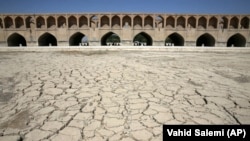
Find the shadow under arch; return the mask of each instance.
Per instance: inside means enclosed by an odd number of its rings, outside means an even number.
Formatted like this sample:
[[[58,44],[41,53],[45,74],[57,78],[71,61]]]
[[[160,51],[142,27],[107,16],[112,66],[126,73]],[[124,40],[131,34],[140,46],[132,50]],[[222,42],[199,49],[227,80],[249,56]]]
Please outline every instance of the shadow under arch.
[[[7,42],[9,47],[23,46],[27,46],[25,38],[21,35],[17,33],[14,33],[12,34],[8,37]]]
[[[173,46],[171,45],[178,46],[184,46],[184,39],[180,34],[176,33],[173,33],[171,34],[166,38],[165,43],[166,46],[171,46],[169,45]]]
[[[45,33],[39,37],[38,41],[38,45],[41,46],[57,46],[57,39],[51,34],[49,33]]]
[[[231,46],[236,47],[245,47],[246,45],[246,41],[245,37],[238,33],[236,34],[235,34],[228,39],[227,43],[227,47],[233,47]]]
[[[83,34],[79,32],[78,32],[74,34],[69,38],[69,45],[72,46],[78,46],[82,43],[88,43],[87,37]]]
[[[105,34],[101,39],[101,44],[102,46],[113,45],[119,45],[121,41],[119,35],[116,34],[112,32],[109,32]]]
[[[137,44],[138,45],[143,45],[143,43],[146,43],[147,46],[152,46],[153,42],[152,38],[151,37],[151,36],[144,32],[140,32],[142,33],[139,33],[134,37],[133,42]]]
[[[196,44],[196,46],[207,46],[211,47],[215,46],[215,38],[211,35],[207,33],[206,33],[202,35],[197,39]]]

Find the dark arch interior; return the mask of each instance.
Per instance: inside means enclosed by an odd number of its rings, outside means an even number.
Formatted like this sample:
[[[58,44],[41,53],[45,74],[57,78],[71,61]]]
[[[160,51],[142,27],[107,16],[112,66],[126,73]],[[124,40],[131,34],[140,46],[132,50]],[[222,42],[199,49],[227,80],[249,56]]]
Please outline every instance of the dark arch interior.
[[[73,35],[72,35],[69,40],[69,45],[72,46],[79,46],[79,44],[84,42],[87,43],[86,39],[85,41],[84,39],[85,35],[81,33],[77,33]]]
[[[121,41],[119,36],[116,34],[112,32],[110,32],[108,33],[102,37],[101,41],[101,45],[104,46],[108,45],[106,44],[108,43],[112,43],[112,45],[115,45],[116,43],[120,43],[120,41]]]
[[[152,38],[147,34],[143,32],[138,34],[134,37],[133,43],[134,41],[134,43],[137,42],[139,46],[140,45],[143,43],[147,43],[147,46],[151,46],[152,44]]]
[[[12,47],[11,46],[13,47],[16,46],[21,46],[19,45],[26,46],[27,46],[26,41],[24,37],[20,35],[15,33],[16,34],[12,34],[7,40],[8,44],[8,46]]]
[[[205,34],[201,36],[197,39],[196,46],[204,46],[202,45],[206,46],[210,46],[211,47],[215,45],[215,39],[209,34]]]
[[[174,33],[172,34],[166,38],[165,43],[169,43],[169,45],[172,44],[170,45],[174,44],[174,46],[184,46],[184,38],[180,35],[176,33]]]
[[[246,43],[246,39],[241,35],[239,34],[235,34],[237,35],[234,35],[228,39],[227,43],[227,47],[233,47],[231,46],[238,47],[245,47]]]
[[[38,40],[39,46],[51,46],[49,45],[53,46],[57,46],[57,42],[56,38],[52,35],[48,33],[46,33],[42,35]]]

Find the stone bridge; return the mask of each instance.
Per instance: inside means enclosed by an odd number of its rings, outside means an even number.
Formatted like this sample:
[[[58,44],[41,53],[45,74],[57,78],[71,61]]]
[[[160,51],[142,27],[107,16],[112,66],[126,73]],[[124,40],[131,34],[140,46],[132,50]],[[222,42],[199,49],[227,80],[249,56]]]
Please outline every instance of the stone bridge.
[[[162,14],[130,13],[88,13],[76,14],[70,13],[72,14],[0,14],[0,46],[25,46],[29,47],[44,46],[126,46],[198,46],[221,47],[246,47],[250,46],[250,15],[201,15]]]

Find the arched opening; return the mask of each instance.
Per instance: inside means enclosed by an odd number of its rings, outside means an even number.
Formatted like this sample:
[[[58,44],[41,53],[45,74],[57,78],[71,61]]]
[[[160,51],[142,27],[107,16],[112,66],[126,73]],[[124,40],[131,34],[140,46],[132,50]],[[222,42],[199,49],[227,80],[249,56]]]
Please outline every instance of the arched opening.
[[[153,41],[151,37],[147,33],[143,32],[142,32],[138,34],[134,37],[134,38],[133,42],[135,46],[142,46],[140,45],[152,46]]]
[[[232,36],[228,39],[227,43],[227,47],[245,47],[246,45],[246,41],[245,37],[240,34],[236,34]]]
[[[74,16],[70,16],[68,19],[68,27],[71,28],[77,28],[77,20]]]
[[[166,27],[169,28],[175,28],[175,19],[171,16],[167,18],[166,21]]]
[[[125,16],[124,18],[123,16],[123,27],[127,28],[130,27],[131,27],[131,18],[129,16]]]
[[[180,16],[177,20],[177,27],[180,28],[185,28],[185,23],[186,25],[185,18],[181,16],[181,18]]]
[[[120,28],[120,17],[116,16],[115,15],[112,19],[112,28]]]
[[[209,28],[216,29],[217,27],[218,22],[217,18],[213,17],[211,19],[210,17],[209,24]]]
[[[238,28],[239,20],[237,17],[233,17],[230,21],[230,29],[237,29]]]
[[[215,40],[213,36],[207,33],[206,33],[202,35],[197,39],[196,46],[209,46],[210,47],[215,46]]]
[[[24,26],[24,22],[22,18],[21,17],[17,17],[15,20],[16,28],[22,28]]]
[[[110,26],[109,17],[105,16],[104,15],[101,19],[101,27],[105,27],[108,28]]]
[[[0,20],[0,28],[3,28],[3,23],[1,17]]]
[[[34,24],[34,20],[33,22],[32,17],[29,16],[29,18],[28,16],[25,20],[26,26],[26,28],[31,28],[31,26],[29,25]]]
[[[201,17],[200,19],[199,17],[198,24],[198,28],[202,29],[206,29],[207,27],[206,28],[207,23],[207,19],[205,17]]]
[[[54,18],[50,16],[47,20],[47,28],[51,28],[56,27],[56,23],[55,18]]]
[[[10,35],[7,40],[8,45],[9,47],[22,46],[27,46],[25,38],[19,34],[15,33],[11,35]]]
[[[8,17],[7,16],[4,20],[5,26],[5,28],[13,28],[13,24],[14,26],[12,18]]]
[[[43,17],[38,17],[36,20],[37,28],[45,28],[45,21]]]
[[[142,28],[142,18],[140,16],[136,16],[134,19],[134,28]]]
[[[52,34],[48,33],[45,33],[39,37],[38,42],[39,46],[57,46],[57,40]]]
[[[62,28],[66,27],[66,18],[62,16],[60,16],[57,20],[58,28]]]
[[[90,27],[95,28],[96,28],[101,25],[99,23],[99,18],[95,15],[91,17],[90,20]]]
[[[227,29],[228,27],[228,19],[226,17],[222,17],[220,21],[220,25],[222,29]]]
[[[155,20],[157,24],[157,27],[162,28],[164,27],[164,18],[161,16],[157,16],[156,15]]]
[[[249,27],[249,18],[248,17],[244,17],[243,19],[242,17],[241,24],[241,28],[244,29],[248,29]]]
[[[188,17],[188,26],[191,28],[196,28],[196,19],[194,17],[190,17],[189,19]]]
[[[177,33],[174,33],[170,35],[166,38],[165,43],[166,46],[184,46],[184,39],[181,35]]]
[[[112,45],[119,46],[120,42],[121,42],[120,37],[116,34],[112,32],[110,32],[106,34],[101,38],[101,45],[103,46],[107,46],[107,45],[111,46]]]
[[[144,27],[147,28],[153,28],[153,18],[151,16],[147,16],[145,19],[144,23]]]
[[[87,36],[86,36],[83,34],[79,32],[78,32],[74,34],[70,37],[69,41],[69,45],[72,46],[78,46],[82,44],[83,43],[85,43],[87,46],[88,44]]]
[[[88,28],[88,20],[85,16],[81,16],[79,19],[79,27],[82,28]]]

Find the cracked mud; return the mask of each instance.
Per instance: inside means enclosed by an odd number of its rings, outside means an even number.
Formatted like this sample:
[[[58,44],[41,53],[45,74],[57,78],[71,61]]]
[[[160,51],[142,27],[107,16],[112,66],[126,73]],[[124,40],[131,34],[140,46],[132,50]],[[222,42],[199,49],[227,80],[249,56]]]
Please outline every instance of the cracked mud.
[[[18,52],[0,53],[0,141],[99,141],[103,140],[114,141],[131,141],[135,140],[156,141],[162,141],[162,124],[250,124],[250,61],[248,53],[212,53],[172,52],[122,51],[111,52],[107,51],[79,52],[68,52]]]

